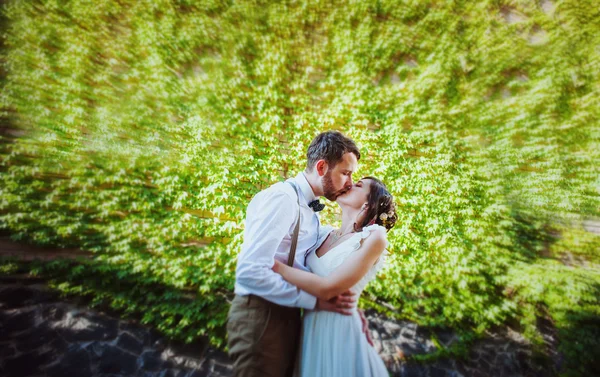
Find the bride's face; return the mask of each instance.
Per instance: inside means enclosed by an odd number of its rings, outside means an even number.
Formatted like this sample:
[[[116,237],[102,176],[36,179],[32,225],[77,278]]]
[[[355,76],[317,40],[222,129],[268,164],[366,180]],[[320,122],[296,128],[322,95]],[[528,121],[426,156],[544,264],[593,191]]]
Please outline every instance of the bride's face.
[[[371,180],[367,179],[357,181],[346,193],[345,193],[337,197],[336,201],[342,208],[347,207],[356,209],[360,209],[367,201],[368,196],[370,189]]]

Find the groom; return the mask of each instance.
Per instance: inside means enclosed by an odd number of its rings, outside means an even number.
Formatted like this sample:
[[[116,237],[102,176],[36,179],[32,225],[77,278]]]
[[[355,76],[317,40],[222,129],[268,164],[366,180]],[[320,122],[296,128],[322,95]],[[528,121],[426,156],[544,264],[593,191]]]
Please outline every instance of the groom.
[[[318,248],[327,236],[316,213],[324,207],[317,200],[321,195],[332,201],[352,187],[352,174],[356,169],[361,154],[353,141],[337,131],[326,131],[315,137],[308,148],[306,170],[284,182],[279,182],[260,192],[252,199],[247,209],[244,238],[242,249],[237,261],[235,293],[228,316],[227,328],[229,353],[234,365],[234,376],[278,376],[291,376],[300,339],[301,319],[301,308],[330,311],[348,315],[356,300],[353,294],[349,291],[329,301],[322,301],[286,282],[271,269],[275,259],[287,264],[300,211],[300,221],[295,256],[292,262],[294,267],[306,270],[305,257],[309,252]]]

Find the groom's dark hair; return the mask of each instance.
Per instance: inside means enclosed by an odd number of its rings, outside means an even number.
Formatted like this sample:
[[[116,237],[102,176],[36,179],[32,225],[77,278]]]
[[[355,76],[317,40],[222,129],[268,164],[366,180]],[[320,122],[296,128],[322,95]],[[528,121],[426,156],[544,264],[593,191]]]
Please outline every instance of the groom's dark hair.
[[[340,131],[327,131],[321,133],[314,138],[308,148],[307,155],[307,171],[312,171],[316,162],[322,159],[326,161],[332,169],[342,158],[345,153],[354,153],[358,161],[360,158],[360,153],[356,145],[353,140],[345,136]]]

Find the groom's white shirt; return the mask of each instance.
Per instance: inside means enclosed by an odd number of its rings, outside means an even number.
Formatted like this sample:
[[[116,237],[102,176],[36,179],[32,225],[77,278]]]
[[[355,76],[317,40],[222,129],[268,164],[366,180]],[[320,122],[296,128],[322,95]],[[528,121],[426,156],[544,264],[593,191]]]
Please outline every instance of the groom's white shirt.
[[[252,199],[247,209],[242,249],[237,261],[235,293],[242,296],[253,294],[279,305],[312,309],[316,306],[316,297],[309,294],[288,283],[271,269],[275,259],[287,264],[294,229],[298,213],[298,197],[293,187],[289,183],[279,182],[260,192]],[[309,271],[305,264],[305,256],[321,244],[331,229],[320,225],[319,217],[307,204],[317,198],[302,171],[294,178],[290,178],[300,191],[300,227],[294,267]]]

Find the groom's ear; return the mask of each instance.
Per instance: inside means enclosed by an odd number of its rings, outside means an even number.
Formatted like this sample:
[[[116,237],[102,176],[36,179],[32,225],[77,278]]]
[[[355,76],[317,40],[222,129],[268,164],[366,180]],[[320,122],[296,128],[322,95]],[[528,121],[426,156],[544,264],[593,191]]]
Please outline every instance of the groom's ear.
[[[327,171],[328,167],[328,165],[326,161],[324,160],[318,160],[316,164],[315,163],[315,167],[319,176],[324,176]]]

